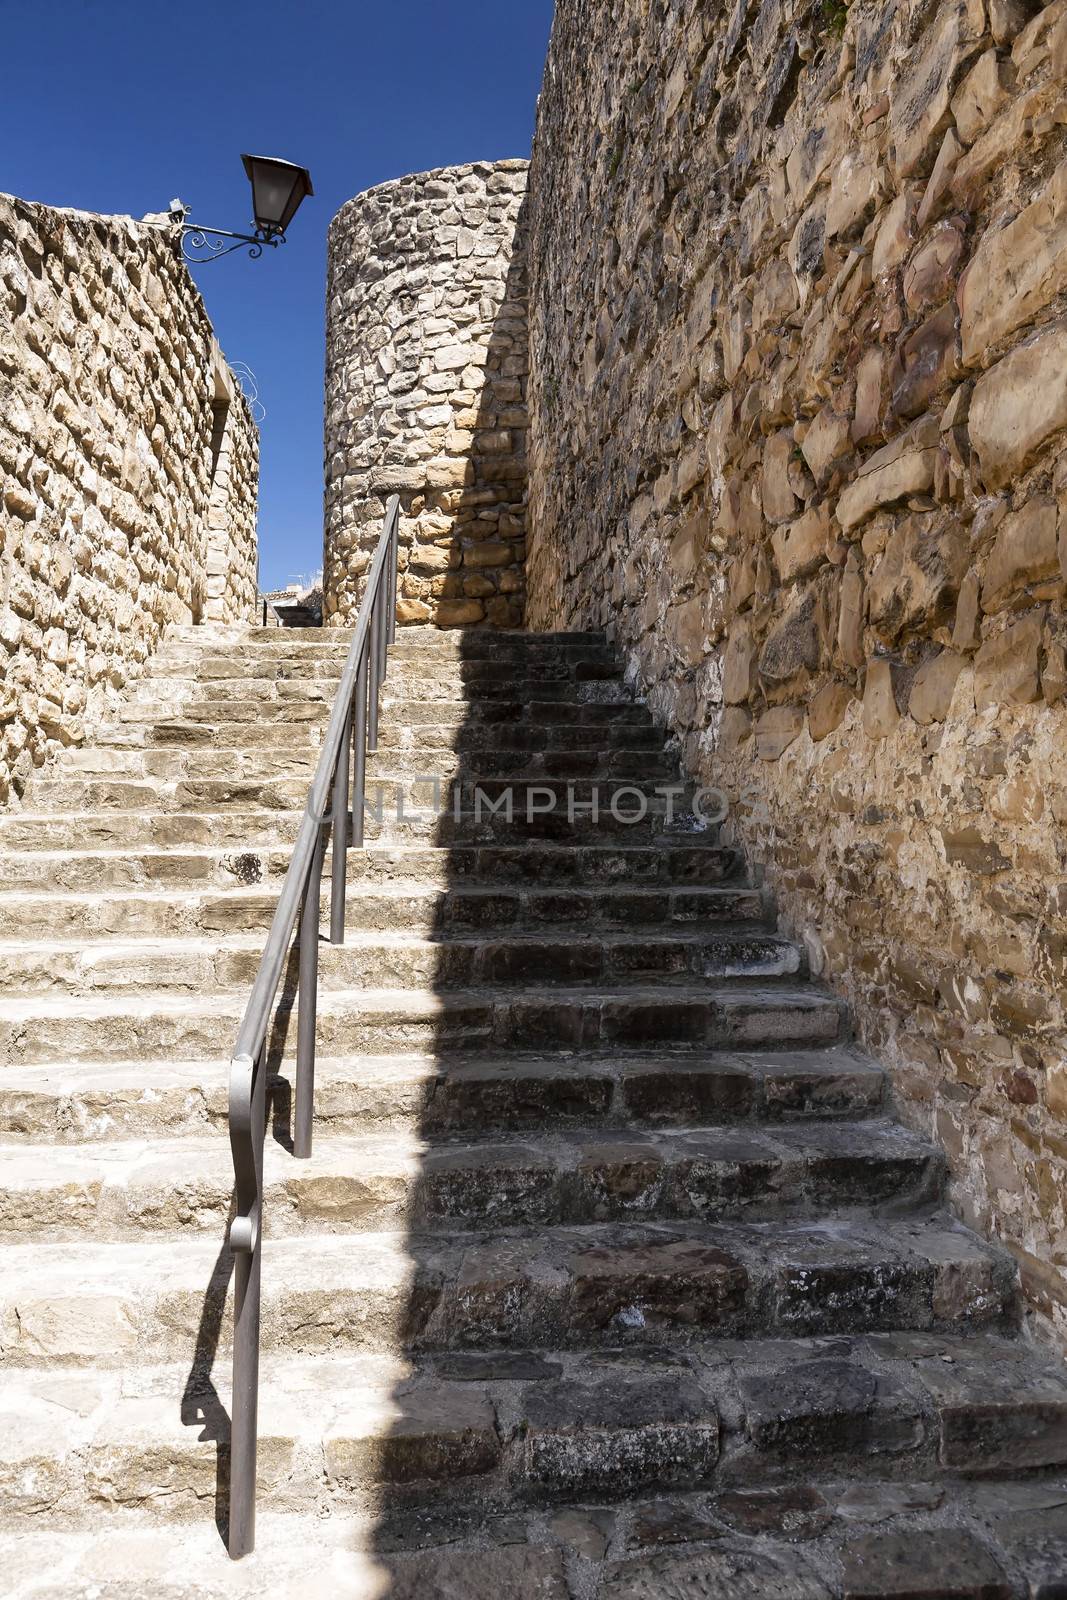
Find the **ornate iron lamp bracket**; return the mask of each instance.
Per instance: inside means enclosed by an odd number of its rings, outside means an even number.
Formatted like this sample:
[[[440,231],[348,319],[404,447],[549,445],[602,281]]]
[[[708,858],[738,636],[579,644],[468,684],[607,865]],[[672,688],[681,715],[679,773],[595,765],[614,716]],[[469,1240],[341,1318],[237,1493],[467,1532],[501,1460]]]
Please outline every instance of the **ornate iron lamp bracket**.
[[[252,259],[261,257],[265,246],[275,247],[284,242],[284,235],[258,230],[252,236],[190,224],[182,221],[181,252],[183,260],[195,264],[203,264],[220,259],[230,253],[245,248]]]

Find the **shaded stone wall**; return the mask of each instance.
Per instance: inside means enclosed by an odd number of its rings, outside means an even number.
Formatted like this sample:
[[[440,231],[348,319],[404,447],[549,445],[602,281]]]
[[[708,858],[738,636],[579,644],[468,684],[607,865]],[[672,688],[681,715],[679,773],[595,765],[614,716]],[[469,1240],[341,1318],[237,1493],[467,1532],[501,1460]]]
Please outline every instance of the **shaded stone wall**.
[[[1010,1246],[1043,1324],[1067,1333],[1067,1070],[1063,1000],[1067,963],[1067,734],[1064,597],[1067,550],[1067,8],[1062,0],[1038,12],[1028,0],[823,4],[622,0],[611,6],[559,0],[531,164],[530,625],[613,629],[656,712],[679,730],[688,768],[732,795],[734,833],[768,868],[786,920],[852,1005],[868,1044],[891,1066],[904,1113],[945,1142],[963,1215]]]
[[[258,434],[245,400],[221,356],[199,292],[177,255],[175,235],[169,228],[45,207],[0,195],[0,803],[20,794],[33,770],[61,748],[82,742],[86,725],[142,668],[168,624],[251,618],[255,595]]]
[[[527,357],[524,210],[527,162],[512,160],[440,169],[379,185],[344,205],[329,232],[326,431],[325,622],[352,624],[389,495],[397,491],[402,499],[400,621],[517,626],[523,619],[526,390]]]

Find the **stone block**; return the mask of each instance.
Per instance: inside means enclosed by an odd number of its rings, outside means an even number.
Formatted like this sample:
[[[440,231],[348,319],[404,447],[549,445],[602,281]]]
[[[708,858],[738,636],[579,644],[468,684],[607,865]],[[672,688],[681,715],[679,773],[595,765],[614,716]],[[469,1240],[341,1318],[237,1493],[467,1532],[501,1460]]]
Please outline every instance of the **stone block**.
[[[985,28],[984,6],[975,0],[960,3],[942,3],[930,25],[921,33],[917,51],[909,60],[907,70],[894,77],[890,100],[889,131],[892,142],[891,165],[897,181],[928,167],[935,155],[961,69],[976,52]]]
[[[874,659],[868,663],[864,690],[862,719],[864,730],[870,739],[881,739],[894,732],[900,720],[894,689],[891,663],[886,659]]]
[[[1018,512],[1008,514],[1001,523],[986,566],[981,596],[982,611],[989,615],[1011,606],[1029,603],[1026,590],[1060,576],[1058,541],[1058,507],[1049,496],[1034,496]]]
[[[434,619],[441,627],[454,627],[472,625],[484,619],[485,611],[481,601],[471,599],[457,600],[443,600],[437,603],[434,613]]]
[[[515,560],[514,549],[510,544],[493,541],[483,541],[467,546],[463,551],[463,566],[477,568],[496,568],[510,565]]]
[[[851,686],[840,681],[827,683],[813,697],[808,706],[808,729],[813,742],[821,742],[841,724],[849,705],[855,697]]]
[[[1067,321],[1053,323],[997,363],[976,382],[970,405],[968,433],[982,479],[990,490],[1011,482],[1045,441],[1067,426]]]
[[[848,556],[841,582],[839,597],[838,648],[846,665],[858,668],[864,664],[863,635],[866,612],[866,590],[856,551],[852,550]]]
[[[938,513],[922,513],[903,517],[892,531],[881,558],[867,581],[868,620],[886,644],[891,644],[906,630],[920,628],[928,632],[950,618],[970,559],[969,541],[955,520]]]
[[[729,1253],[691,1241],[681,1240],[628,1247],[590,1249],[571,1257],[568,1264],[573,1288],[570,1302],[575,1326],[589,1330],[611,1327],[619,1317],[638,1309],[646,1321],[672,1323],[679,1321],[718,1330],[735,1322],[745,1306],[749,1275],[740,1261]]]
[[[941,650],[921,665],[916,674],[909,699],[909,711],[914,720],[923,725],[946,720],[959,675],[965,664],[965,658],[951,650]]]
[[[506,1595],[511,1600],[568,1600],[569,1590],[564,1573],[562,1552],[555,1550],[532,1549],[525,1545],[476,1551],[435,1550],[414,1554],[375,1557],[375,1564],[385,1578],[391,1600],[452,1600],[499,1600]]]
[[[796,448],[791,429],[782,429],[769,437],[763,451],[762,492],[763,515],[770,522],[787,521],[796,514],[797,504],[789,469]]]
[[[981,55],[967,74],[952,100],[951,107],[959,136],[965,144],[971,144],[1010,98],[1012,73],[1009,68],[999,60],[996,49],[991,48]]]
[[[787,684],[817,669],[819,662],[819,637],[814,596],[809,592],[797,600],[769,632],[760,651],[758,662],[759,675],[766,683],[776,685]]]
[[[810,507],[796,521],[776,528],[772,537],[772,546],[779,575],[783,582],[791,582],[798,578],[808,576],[826,561],[830,532],[829,510],[826,506]]]
[[[667,628],[680,660],[688,666],[697,666],[702,662],[708,650],[707,630],[704,618],[704,596],[696,595],[688,600],[670,608],[666,618]]]
[[[1067,286],[1067,161],[1063,162],[1031,203],[1005,227],[989,231],[981,241],[961,283],[959,293],[964,360],[971,365],[981,362],[992,348],[1032,319]]]
[[[964,149],[951,126],[946,131],[916,215],[916,224],[920,229],[925,228],[936,215],[941,205],[948,197],[955,167]]]
[[[954,302],[950,302],[929,317],[902,342],[896,353],[890,376],[892,410],[898,418],[913,418],[925,411],[944,387],[960,375],[960,346]]]
[[[911,1529],[899,1532],[870,1534],[850,1542],[844,1554],[844,1600],[1012,1600],[1015,1591],[998,1562],[973,1534],[953,1529]]]
[[[850,452],[850,435],[851,425],[849,417],[839,414],[829,407],[823,407],[811,421],[801,445],[801,451],[817,485],[822,486],[828,479],[835,463]]]
[[[719,1454],[719,1418],[693,1379],[687,1376],[660,1376],[650,1372],[638,1382],[621,1380],[610,1386],[567,1380],[531,1389],[524,1400],[525,1428],[522,1441],[521,1482],[537,1492],[555,1498],[617,1491],[624,1486],[628,1492],[700,1483],[714,1466]]]
[[[1031,704],[1040,697],[1039,659],[1042,637],[1043,615],[1031,615],[984,642],[975,657],[975,703],[978,711],[1000,704]]]
[[[903,435],[881,449],[862,464],[854,480],[841,493],[837,506],[838,521],[846,532],[858,527],[877,508],[909,496],[926,492],[933,487],[938,430],[935,418],[923,418]]]
[[[875,279],[880,278],[898,266],[905,258],[913,242],[916,205],[921,191],[914,186],[905,186],[886,208],[875,236],[872,257],[872,268]]]
[[[991,1354],[986,1364],[972,1363],[960,1367],[932,1360],[920,1362],[921,1379],[935,1400],[940,1420],[940,1462],[948,1471],[986,1473],[1031,1470],[1062,1459],[1067,1433],[1067,1381],[1059,1368],[1029,1369],[1020,1366],[1016,1352],[1004,1351],[999,1362]]]
[[[756,650],[749,626],[741,619],[732,625],[723,661],[723,698],[727,705],[745,704],[750,700],[757,685]]]
[[[759,760],[776,761],[802,732],[805,722],[805,712],[801,706],[779,706],[762,713],[755,726],[756,754]]]
[[[697,1553],[665,1553],[635,1561],[620,1562],[608,1568],[600,1593],[603,1600],[693,1600],[775,1600],[830,1600],[831,1592],[811,1564],[760,1549],[717,1546]]]
[[[855,410],[850,432],[851,441],[857,445],[868,443],[878,437],[881,432],[882,390],[885,363],[881,349],[875,346],[865,351],[860,360],[856,372],[856,387]]]
[[[954,218],[937,225],[913,252],[904,270],[902,284],[906,304],[913,313],[930,306],[941,304],[954,287],[965,244],[965,231],[961,220]]]

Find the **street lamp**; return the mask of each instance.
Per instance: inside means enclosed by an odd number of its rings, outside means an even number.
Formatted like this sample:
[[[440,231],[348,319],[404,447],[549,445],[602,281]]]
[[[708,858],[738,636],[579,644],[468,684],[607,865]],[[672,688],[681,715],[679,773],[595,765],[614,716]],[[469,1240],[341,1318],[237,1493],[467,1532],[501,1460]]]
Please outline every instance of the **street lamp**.
[[[265,244],[274,247],[285,242],[286,231],[295,213],[305,197],[314,194],[308,169],[280,159],[244,154],[242,160],[251,185],[255,232],[251,235],[197,225],[188,221],[189,209],[178,198],[171,202],[168,215],[182,230],[181,247],[183,259],[192,263],[203,264],[245,247],[252,258],[261,257]],[[207,254],[193,254],[206,249]]]

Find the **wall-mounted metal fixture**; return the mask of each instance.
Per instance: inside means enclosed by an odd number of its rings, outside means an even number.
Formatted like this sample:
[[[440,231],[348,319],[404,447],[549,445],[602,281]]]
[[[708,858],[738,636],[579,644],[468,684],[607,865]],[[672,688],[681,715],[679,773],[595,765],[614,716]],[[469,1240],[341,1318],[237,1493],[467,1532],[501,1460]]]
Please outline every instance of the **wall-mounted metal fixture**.
[[[197,225],[188,221],[189,209],[178,199],[172,200],[168,214],[182,229],[181,249],[183,258],[188,262],[201,264],[215,260],[238,249],[246,248],[251,258],[261,257],[265,245],[274,247],[284,242],[287,228],[303,199],[314,193],[308,169],[283,160],[244,154],[242,160],[251,185],[255,233],[247,234]]]

